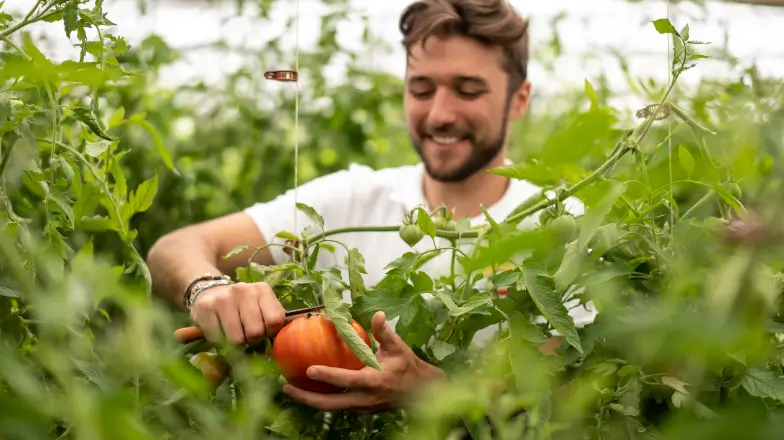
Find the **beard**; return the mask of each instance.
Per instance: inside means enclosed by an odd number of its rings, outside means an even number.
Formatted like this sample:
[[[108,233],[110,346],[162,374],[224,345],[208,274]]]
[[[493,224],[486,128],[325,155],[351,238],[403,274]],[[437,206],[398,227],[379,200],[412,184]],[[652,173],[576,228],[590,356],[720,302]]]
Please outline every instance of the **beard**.
[[[508,111],[505,111],[501,127],[498,134],[494,139],[478,142],[472,134],[457,129],[453,126],[442,126],[429,128],[421,126],[417,127],[418,141],[411,135],[411,141],[416,151],[423,163],[426,171],[431,178],[441,183],[453,183],[463,181],[480,171],[484,171],[491,162],[498,157],[506,141],[506,128],[508,117]],[[448,170],[439,170],[429,161],[423,151],[422,141],[433,136],[455,136],[459,133],[462,133],[461,139],[467,141],[471,148],[471,154],[456,169]]]

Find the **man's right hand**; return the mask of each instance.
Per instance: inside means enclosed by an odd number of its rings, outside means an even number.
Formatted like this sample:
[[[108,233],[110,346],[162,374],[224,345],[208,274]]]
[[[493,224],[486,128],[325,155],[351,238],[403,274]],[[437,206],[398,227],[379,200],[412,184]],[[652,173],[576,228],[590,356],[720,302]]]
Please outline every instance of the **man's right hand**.
[[[190,317],[203,331],[207,340],[212,343],[220,343],[224,333],[226,339],[229,343],[254,345],[260,342],[264,336],[273,336],[283,327],[285,320],[285,310],[268,283],[259,283],[238,283],[230,285],[213,287],[202,292],[198,295],[190,310]]]

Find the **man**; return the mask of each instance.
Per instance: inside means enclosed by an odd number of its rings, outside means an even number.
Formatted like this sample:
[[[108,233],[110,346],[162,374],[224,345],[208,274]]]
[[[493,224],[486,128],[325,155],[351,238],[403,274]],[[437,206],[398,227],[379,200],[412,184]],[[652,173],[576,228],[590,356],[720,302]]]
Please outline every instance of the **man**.
[[[422,205],[431,210],[443,204],[459,218],[468,216],[474,225],[485,222],[480,206],[484,206],[495,219],[503,219],[520,203],[539,189],[532,185],[492,174],[486,171],[505,164],[510,121],[521,119],[528,109],[531,87],[527,77],[528,39],[527,22],[503,0],[419,0],[406,8],[399,21],[407,56],[404,107],[410,137],[423,163],[377,171],[355,164],[347,170],[320,177],[298,188],[296,201],[313,206],[324,218],[326,230],[359,225],[399,225],[405,212]],[[185,290],[211,281],[197,281],[202,274],[233,274],[236,266],[247,264],[248,253],[225,260],[220,258],[239,245],[278,242],[274,235],[282,230],[298,233],[311,223],[301,212],[296,214],[293,190],[269,202],[256,204],[241,212],[175,231],[161,238],[151,250],[148,259],[156,292],[182,308]],[[380,311],[373,319],[371,329],[380,346],[378,356],[383,372],[368,368],[356,372],[325,367],[311,368],[312,378],[350,389],[342,394],[322,395],[287,386],[283,390],[296,400],[323,410],[349,409],[359,412],[374,412],[396,407],[407,392],[445,375],[441,370],[420,360],[392,330]],[[208,340],[221,340],[221,331],[233,343],[253,343],[265,335],[274,335],[284,324],[284,310],[267,284],[218,284],[213,286],[199,292],[190,308],[191,317],[204,331]],[[366,284],[373,285],[384,276],[384,266],[410,249],[396,233],[363,233],[340,234],[332,237],[360,250],[366,261]],[[288,258],[280,246],[270,246],[255,258],[262,265],[284,262]],[[423,268],[434,275],[449,270],[449,255],[442,255]],[[433,243],[423,239],[414,250],[427,250]],[[333,264],[344,260],[325,257],[321,264]],[[591,318],[573,314],[578,324]],[[299,230],[293,231],[295,214]]]

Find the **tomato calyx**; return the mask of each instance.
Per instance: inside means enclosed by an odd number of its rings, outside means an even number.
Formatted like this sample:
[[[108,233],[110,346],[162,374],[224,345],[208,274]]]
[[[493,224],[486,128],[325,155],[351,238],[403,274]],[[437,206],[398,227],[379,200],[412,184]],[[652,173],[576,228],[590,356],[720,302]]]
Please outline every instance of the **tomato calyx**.
[[[561,201],[556,201],[555,203],[550,205],[542,210],[539,215],[539,221],[540,225],[544,226],[550,223],[554,219],[559,217],[567,213],[565,207]]]

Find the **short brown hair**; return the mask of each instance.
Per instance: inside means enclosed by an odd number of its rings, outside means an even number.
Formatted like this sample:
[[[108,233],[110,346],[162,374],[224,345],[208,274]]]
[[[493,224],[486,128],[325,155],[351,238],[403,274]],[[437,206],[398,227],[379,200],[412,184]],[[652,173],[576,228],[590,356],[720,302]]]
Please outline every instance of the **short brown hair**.
[[[403,36],[402,43],[408,54],[413,44],[420,42],[423,47],[427,39],[432,36],[443,37],[458,35],[472,38],[485,45],[500,46],[504,54],[504,67],[509,76],[509,88],[514,91],[527,79],[527,67],[529,52],[528,22],[505,0],[418,0],[406,8],[400,17],[399,28]]]

